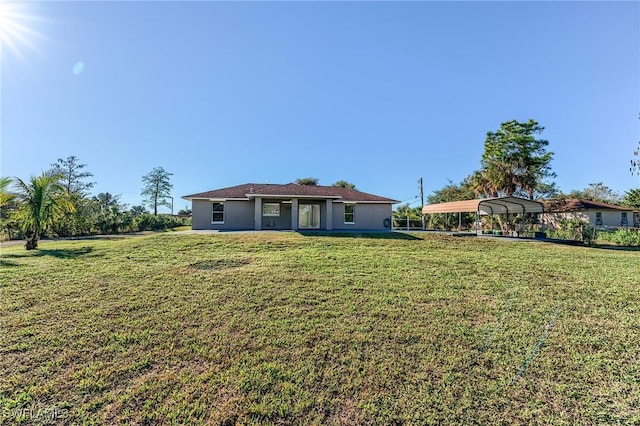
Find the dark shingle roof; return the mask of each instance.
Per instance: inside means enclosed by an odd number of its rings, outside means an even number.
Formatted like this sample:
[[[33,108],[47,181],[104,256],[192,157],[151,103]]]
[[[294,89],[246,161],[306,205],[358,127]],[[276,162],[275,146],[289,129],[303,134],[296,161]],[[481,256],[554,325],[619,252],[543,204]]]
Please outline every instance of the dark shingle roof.
[[[371,194],[352,189],[332,186],[322,186],[302,185],[291,183],[282,185],[272,184],[262,184],[248,183],[246,184],[199,193],[184,196],[185,199],[196,198],[246,198],[252,194],[268,196],[280,196],[287,197],[294,196],[307,197],[330,198],[340,199],[344,201],[365,202],[371,202],[396,203],[399,201]]]
[[[589,210],[607,210],[628,211],[632,211],[632,209],[625,207],[594,201],[575,198],[568,198],[570,199],[544,200],[544,208],[545,212],[554,213],[571,212]]]
[[[188,195],[181,197],[186,199],[193,198],[247,198],[248,193],[262,191],[270,187],[279,186],[281,185],[267,184],[248,183],[240,185],[214,190]]]

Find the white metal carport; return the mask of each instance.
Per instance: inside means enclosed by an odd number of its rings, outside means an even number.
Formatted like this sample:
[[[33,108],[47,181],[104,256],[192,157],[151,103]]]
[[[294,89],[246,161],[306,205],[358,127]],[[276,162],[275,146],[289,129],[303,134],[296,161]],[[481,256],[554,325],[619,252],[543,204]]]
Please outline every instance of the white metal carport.
[[[448,202],[435,204],[425,205],[422,210],[422,214],[453,213],[457,213],[460,221],[460,213],[470,213],[475,212],[477,216],[483,215],[504,214],[509,214],[544,213],[544,205],[540,202],[512,196],[508,197],[503,197],[487,198],[459,201]],[[476,232],[478,231],[477,226],[477,219],[476,222]]]

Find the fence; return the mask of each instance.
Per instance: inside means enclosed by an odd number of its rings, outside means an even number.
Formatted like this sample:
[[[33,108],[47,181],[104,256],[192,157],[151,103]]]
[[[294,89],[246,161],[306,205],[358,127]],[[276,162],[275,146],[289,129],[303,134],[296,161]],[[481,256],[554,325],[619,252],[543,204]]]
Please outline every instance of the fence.
[[[393,229],[400,230],[423,230],[423,223],[422,219],[412,219],[407,217],[406,219],[404,218],[398,219],[400,218],[393,218]]]

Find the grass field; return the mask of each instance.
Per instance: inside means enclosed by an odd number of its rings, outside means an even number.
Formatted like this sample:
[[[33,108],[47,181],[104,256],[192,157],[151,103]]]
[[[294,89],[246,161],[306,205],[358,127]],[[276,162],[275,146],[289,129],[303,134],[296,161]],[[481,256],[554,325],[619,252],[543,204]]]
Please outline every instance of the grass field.
[[[0,423],[103,424],[385,424],[640,424],[640,252],[573,247],[532,242],[514,242],[426,235],[313,236],[290,233],[183,235],[170,233],[125,239],[42,243],[40,251],[27,252],[21,247],[3,248],[0,282]]]

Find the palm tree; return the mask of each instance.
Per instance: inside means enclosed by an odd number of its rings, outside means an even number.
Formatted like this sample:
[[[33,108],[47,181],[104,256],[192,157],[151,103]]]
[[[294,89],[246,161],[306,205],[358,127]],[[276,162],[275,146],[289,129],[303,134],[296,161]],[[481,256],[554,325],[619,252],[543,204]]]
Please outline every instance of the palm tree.
[[[331,186],[338,187],[340,187],[350,189],[354,189],[355,191],[356,187],[355,184],[349,182],[344,180],[340,180],[336,182]]]
[[[12,202],[16,198],[16,194],[9,191],[9,185],[11,185],[11,178],[7,177],[0,177],[0,212],[4,211],[5,206]]]
[[[316,186],[318,185],[319,180],[318,178],[310,177],[302,177],[304,178],[300,178],[296,179],[295,183],[299,185]]]
[[[9,203],[15,198],[15,194],[9,192],[9,187],[12,181],[10,177],[0,177],[0,209],[4,208],[5,205]]]
[[[483,170],[474,172],[469,178],[470,183],[471,187],[478,197],[483,197],[485,196],[490,197],[498,197],[498,190],[487,172]]]
[[[17,197],[19,202],[18,217],[26,239],[25,248],[29,250],[36,249],[41,235],[66,211],[73,211],[73,205],[65,196],[64,188],[61,184],[62,175],[45,172],[39,176],[31,176],[28,183],[16,177]]]
[[[5,231],[7,234],[10,241],[11,239],[11,234],[10,213],[15,207],[15,201],[16,195],[8,190],[12,182],[12,179],[8,177],[0,177],[0,232]]]

